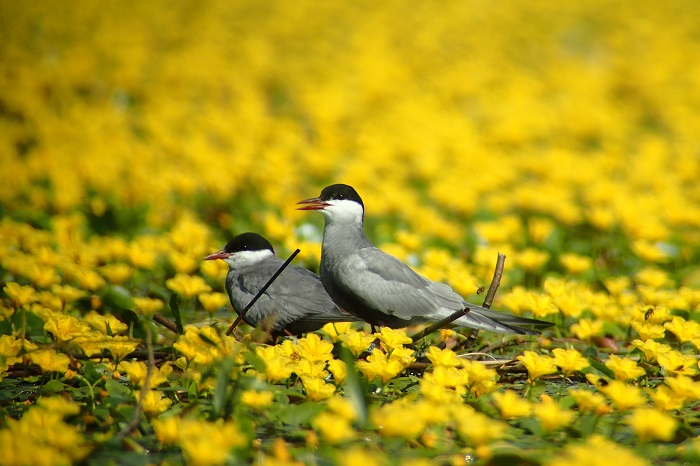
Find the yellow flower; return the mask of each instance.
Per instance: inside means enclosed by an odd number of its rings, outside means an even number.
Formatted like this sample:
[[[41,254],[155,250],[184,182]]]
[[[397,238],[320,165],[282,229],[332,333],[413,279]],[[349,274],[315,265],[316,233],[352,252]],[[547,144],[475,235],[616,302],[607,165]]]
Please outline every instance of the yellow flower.
[[[501,421],[492,419],[482,413],[474,412],[470,415],[461,417],[457,419],[457,430],[463,438],[467,439],[475,446],[479,446],[486,445],[502,438],[505,434],[507,425]]]
[[[629,325],[640,335],[640,339],[644,341],[663,338],[665,333],[664,327],[654,324],[650,322],[646,322],[632,321]]]
[[[357,331],[353,329],[349,329],[348,331],[340,336],[340,339],[343,343],[343,345],[350,349],[355,356],[359,356],[363,352],[367,351],[376,338],[374,335],[365,333],[364,331]]]
[[[272,357],[263,357],[266,365],[265,370],[266,377],[269,382],[278,382],[289,378],[294,371],[294,367],[290,363],[289,359],[273,355]],[[258,355],[262,354],[258,350]]]
[[[652,339],[648,339],[644,341],[638,339],[632,340],[632,345],[636,347],[642,351],[646,359],[651,362],[655,360],[659,354],[665,353],[670,351],[673,349],[668,345],[656,342]]]
[[[519,252],[514,258],[515,263],[527,271],[532,272],[541,268],[549,259],[550,255],[545,251],[538,250],[533,248],[528,248]]]
[[[589,340],[595,336],[599,336],[603,331],[603,322],[600,320],[593,320],[586,318],[584,318],[575,323],[571,327],[571,332],[578,338],[585,341]]]
[[[241,396],[241,402],[246,405],[253,408],[258,409],[263,408],[271,404],[274,398],[274,392],[269,391],[244,390]]]
[[[198,298],[205,310],[209,313],[213,315],[217,311],[228,304],[229,300],[227,296],[222,293],[203,293],[198,296]]]
[[[122,263],[115,263],[106,265],[99,268],[101,275],[107,279],[109,283],[117,285],[123,284],[126,281],[133,275],[134,269],[130,265]]]
[[[420,412],[411,409],[410,403],[405,398],[384,405],[380,407],[372,407],[370,414],[370,418],[373,424],[377,426],[381,435],[392,437],[399,437],[407,439],[413,439],[418,437],[426,428],[426,421],[423,417]]]
[[[12,335],[0,335],[0,360],[4,360],[6,364],[11,365],[21,361],[21,357],[17,357],[23,348],[23,340],[17,338]]]
[[[190,298],[203,293],[207,293],[211,291],[211,287],[207,285],[203,278],[198,276],[193,276],[181,273],[179,273],[173,278],[166,280],[166,286],[171,290],[181,295],[185,298]]]
[[[631,426],[641,441],[657,440],[666,442],[672,439],[678,426],[678,421],[673,417],[665,413],[652,408],[638,408],[626,417],[625,422]]]
[[[542,402],[533,404],[532,408],[533,414],[538,420],[541,426],[545,431],[552,432],[568,425],[573,421],[575,414],[573,411],[567,409],[563,409],[548,395],[543,394],[540,398]]]
[[[611,355],[604,365],[614,372],[616,380],[627,381],[625,380],[635,379],[646,374],[644,369],[638,366],[637,362],[627,358],[622,358],[616,355]]]
[[[52,285],[51,290],[52,294],[60,299],[63,303],[68,304],[72,303],[86,296],[87,294],[85,291],[75,288],[69,285]]]
[[[557,372],[557,369],[552,358],[545,355],[539,355],[532,351],[526,351],[521,355],[516,358],[523,363],[529,374],[529,381],[533,382],[541,376]]]
[[[178,274],[189,274],[193,272],[197,267],[198,263],[198,258],[194,256],[190,253],[184,253],[175,250],[171,250],[168,254],[168,258],[173,267]]]
[[[431,362],[435,366],[456,367],[461,365],[461,360],[457,356],[455,352],[449,349],[441,349],[435,346],[430,346],[426,352],[426,356]]]
[[[445,387],[454,388],[467,386],[469,382],[468,371],[454,367],[438,366],[434,368],[432,373],[426,373],[424,377],[435,382]]]
[[[246,438],[232,421],[223,422],[221,419],[214,423],[192,419],[186,419],[181,422],[178,443],[185,454],[190,464],[197,466],[217,465],[225,463],[229,459],[232,448],[244,446],[247,442]]]
[[[172,415],[159,419],[155,419],[150,422],[155,431],[156,437],[161,444],[166,445],[171,445],[176,444],[179,439],[180,434],[181,420],[179,417]]]
[[[527,308],[532,312],[534,316],[540,318],[552,314],[557,314],[559,311],[553,303],[551,297],[545,294],[539,293],[529,292],[528,295]]]
[[[561,466],[611,464],[623,464],[626,466],[647,466],[648,464],[645,460],[637,456],[632,452],[609,440],[598,434],[594,434],[587,438],[585,443],[568,443],[558,454],[556,458],[545,463],[543,466]]]
[[[387,357],[387,355],[377,348],[375,348],[370,356],[368,356],[366,361],[357,361],[356,366],[370,381],[378,377],[385,383],[395,377],[404,370],[405,366],[399,360]]]
[[[22,286],[14,282],[7,283],[3,289],[13,303],[14,307],[18,309],[26,305],[30,304],[36,300],[36,292],[34,288],[30,286]]]
[[[54,338],[60,341],[68,341],[89,334],[90,330],[89,326],[80,321],[76,318],[69,315],[53,314],[45,322],[44,329],[53,334]]]
[[[336,385],[342,385],[345,380],[347,373],[347,369],[346,365],[343,361],[335,359],[331,359],[328,363],[328,369],[333,375],[333,379]]]
[[[627,276],[620,276],[616,277],[609,277],[603,280],[603,282],[609,293],[614,296],[619,296],[631,288],[631,279]]]
[[[493,396],[494,401],[500,412],[503,419],[510,419],[529,416],[531,412],[531,406],[529,402],[521,397],[514,390],[502,390],[504,391],[494,393]]]
[[[661,385],[656,387],[646,389],[646,392],[654,404],[656,408],[667,411],[670,411],[682,409],[685,402],[685,398],[677,394],[668,387],[669,386]]]
[[[528,226],[528,233],[533,243],[540,245],[544,243],[553,231],[555,226],[551,220],[544,218],[532,218],[528,220],[527,228]]]
[[[588,270],[592,267],[592,259],[589,257],[576,254],[572,253],[567,253],[559,256],[559,261],[566,269],[570,274],[579,274]]]
[[[343,397],[339,395],[335,395],[327,400],[327,404],[330,411],[345,419],[349,421],[354,421],[357,417],[357,413],[353,404],[348,398]]]
[[[567,349],[557,348],[552,351],[554,355],[554,363],[565,375],[569,375],[576,371],[582,370],[590,365],[587,359],[582,356],[580,352],[574,349]]]
[[[382,327],[380,332],[377,336],[380,340],[387,351],[402,347],[403,345],[412,343],[411,338],[406,335],[405,329],[393,329],[389,327]]]
[[[115,334],[124,332],[129,329],[128,325],[120,321],[111,314],[100,314],[95,311],[91,311],[85,316],[84,321],[91,326],[106,335],[110,333]]]
[[[568,392],[576,401],[577,404],[580,411],[585,412],[599,412],[602,408],[606,406],[606,399],[601,395],[586,389],[573,389],[569,388]]]
[[[338,464],[341,466],[355,466],[359,465],[368,466],[379,466],[385,463],[381,461],[381,457],[374,451],[368,451],[364,450],[360,447],[355,447],[348,450],[343,451],[342,454],[338,455]]]
[[[96,271],[82,267],[76,267],[73,272],[73,277],[78,283],[81,288],[90,291],[95,291],[105,286],[105,281]]]
[[[328,398],[334,394],[336,390],[335,384],[326,383],[323,379],[317,378],[303,378],[302,380],[308,399],[314,401],[322,400]]]
[[[624,382],[617,380],[613,380],[606,385],[598,387],[598,390],[606,395],[608,399],[612,401],[618,411],[624,411],[641,406],[647,402],[642,393],[638,387],[628,385]]]
[[[645,240],[638,240],[633,242],[631,246],[633,251],[637,256],[646,261],[651,262],[663,263],[669,260],[669,256],[658,244]]]
[[[101,349],[105,349],[109,351],[115,359],[120,360],[135,350],[141,341],[135,340],[131,340],[126,336],[112,336],[114,337],[104,336],[100,342],[96,342],[96,346]]]
[[[7,419],[0,431],[0,445],[2,445],[2,463],[8,465],[44,464],[53,465],[78,463],[90,452],[90,448],[76,426],[65,423],[62,418],[67,415],[74,415],[80,410],[76,405],[63,399],[53,398],[40,398],[37,405],[28,409],[19,420]]]
[[[147,363],[139,361],[132,362],[124,361],[120,361],[119,368],[124,371],[131,382],[136,386],[141,386],[145,379],[147,372]],[[162,384],[167,382],[167,378],[171,374],[173,370],[171,362],[167,362],[159,368],[156,367],[152,370],[150,382],[150,387],[154,388]]]
[[[312,362],[322,362],[332,359],[332,354],[333,344],[328,341],[321,339],[316,333],[308,333],[306,337],[298,339],[297,343],[300,356]]]
[[[297,375],[303,379],[306,378],[315,378],[324,379],[328,376],[328,372],[325,370],[327,365],[326,362],[322,361],[313,362],[306,359],[302,359],[297,362],[294,371]]]
[[[657,360],[659,364],[665,371],[669,375],[687,375],[692,376],[698,373],[698,362],[696,358],[692,356],[683,354],[675,350],[671,350],[657,355]]]
[[[700,400],[700,382],[695,381],[689,377],[681,375],[673,377],[667,377],[663,380],[671,389],[675,395],[689,402]]]
[[[317,430],[325,441],[332,445],[354,439],[357,435],[350,423],[349,420],[341,416],[327,412],[325,412],[318,415],[312,422],[313,427]]]
[[[351,330],[352,322],[332,322],[324,325],[321,330],[328,334],[331,338],[334,343],[338,341],[340,336]]]
[[[136,310],[141,314],[149,317],[161,310],[164,306],[164,302],[159,299],[150,298],[146,297],[134,297],[133,299],[135,306]]]
[[[33,351],[26,354],[26,357],[33,363],[41,367],[43,373],[55,371],[63,373],[68,370],[70,362],[70,358],[66,355],[62,353],[59,353],[52,349],[42,349],[44,350]]]
[[[143,400],[141,400],[141,392],[139,391],[134,392],[137,400],[141,401],[144,413],[150,417],[156,416],[164,412],[172,405],[172,400],[164,396],[162,392],[155,390],[149,390],[146,394]]]
[[[681,317],[677,316],[674,316],[671,321],[664,323],[664,327],[674,334],[678,340],[682,343],[700,338],[700,324],[692,320],[687,321]]]

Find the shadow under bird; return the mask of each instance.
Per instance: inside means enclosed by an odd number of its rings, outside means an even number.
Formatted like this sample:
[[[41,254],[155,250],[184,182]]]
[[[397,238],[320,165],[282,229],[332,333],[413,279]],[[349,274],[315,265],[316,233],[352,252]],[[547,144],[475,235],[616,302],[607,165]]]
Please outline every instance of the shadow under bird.
[[[361,318],[371,324],[399,328],[422,323],[437,322],[460,310],[469,309],[468,313],[454,321],[454,325],[500,333],[533,334],[540,333],[522,326],[549,327],[550,322],[524,318],[490,310],[467,302],[447,284],[432,281],[418,274],[399,260],[375,247],[365,235],[363,227],[364,205],[360,196],[350,185],[334,184],[323,189],[320,196],[300,201],[297,210],[314,210],[323,214],[325,221],[323,236],[320,276],[325,289],[334,301],[344,310]]]
[[[309,270],[289,264],[247,312],[243,319],[250,326],[263,328],[275,336],[283,335],[287,332],[297,335],[319,329],[328,322],[359,321],[360,319],[341,310],[331,299],[326,292],[318,276]],[[222,259],[229,267],[225,286],[233,308],[239,315],[273,275],[278,271],[285,261],[275,256],[272,245],[261,235],[254,233],[243,233],[233,238],[223,249],[204,258],[204,260]]]

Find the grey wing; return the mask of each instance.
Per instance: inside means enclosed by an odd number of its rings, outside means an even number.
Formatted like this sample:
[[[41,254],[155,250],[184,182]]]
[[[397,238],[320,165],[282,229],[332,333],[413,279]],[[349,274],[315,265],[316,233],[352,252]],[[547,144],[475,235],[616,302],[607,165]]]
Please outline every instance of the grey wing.
[[[470,308],[470,312],[456,321],[456,325],[502,333],[536,333],[517,327],[518,324],[532,324],[513,316],[504,315],[468,303],[447,284],[431,281],[421,276],[395,258],[375,248],[367,248],[359,251],[347,262],[348,272],[343,284],[378,310],[405,320],[409,323],[418,323],[424,321],[437,321],[465,308]]]
[[[346,261],[346,271],[343,275],[343,285],[366,302],[370,306],[383,312],[408,321],[429,321],[444,308],[458,310],[463,308],[464,300],[447,285],[433,282],[421,276],[397,259],[376,248],[366,248],[359,251]]]
[[[357,320],[340,310],[330,299],[317,276],[308,270],[294,266],[288,266],[275,280],[266,291],[246,313],[244,320],[254,326],[263,325],[279,331],[296,322],[304,322],[323,323],[337,321]],[[282,265],[282,261],[256,266],[254,273],[229,274],[227,278],[227,288],[230,292],[232,304],[238,313],[242,312],[259,291]]]

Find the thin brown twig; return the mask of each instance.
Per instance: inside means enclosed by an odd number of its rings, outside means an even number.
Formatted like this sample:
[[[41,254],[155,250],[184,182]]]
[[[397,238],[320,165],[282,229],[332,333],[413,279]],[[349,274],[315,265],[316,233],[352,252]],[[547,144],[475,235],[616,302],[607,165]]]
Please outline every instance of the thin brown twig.
[[[153,371],[155,367],[155,360],[152,342],[151,339],[151,332],[149,327],[145,325],[146,335],[146,344],[148,356],[146,376],[141,387],[140,394],[133,417],[129,423],[117,434],[119,438],[124,438],[136,429],[141,419],[141,415],[143,412],[143,403],[150,389],[151,379]]]
[[[492,304],[503,275],[504,267],[506,256],[499,252],[497,257],[497,261],[492,280],[484,300],[482,307],[489,309]],[[479,331],[478,329],[472,329],[470,333],[464,341],[456,348],[471,347],[474,343],[478,335]]]
[[[482,306],[486,308],[490,308],[495,298],[496,293],[501,281],[503,275],[506,256],[499,252],[495,269],[493,277],[486,296]]]
[[[455,312],[447,317],[433,324],[421,331],[411,337],[413,343],[414,343],[437,330],[442,328],[448,325],[459,318],[469,313],[470,309],[468,307]]]
[[[160,324],[169,330],[177,334],[178,332],[177,325],[173,322],[168,319],[163,315],[159,313],[155,313],[153,317],[154,321]]]

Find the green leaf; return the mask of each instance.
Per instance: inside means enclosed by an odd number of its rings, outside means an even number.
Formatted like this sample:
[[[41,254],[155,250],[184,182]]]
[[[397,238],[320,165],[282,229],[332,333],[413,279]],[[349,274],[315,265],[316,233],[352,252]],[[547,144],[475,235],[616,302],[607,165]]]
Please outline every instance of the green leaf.
[[[287,405],[277,413],[277,416],[280,421],[286,424],[297,426],[307,424],[320,413],[326,409],[325,405],[314,402],[306,402],[301,404],[291,405]]]
[[[266,369],[266,364],[263,358],[262,358],[254,351],[247,351],[245,354],[245,359],[247,363],[251,365],[256,372],[265,374]]]
[[[43,386],[44,393],[49,394],[49,395],[59,393],[64,391],[65,387],[61,381],[57,380],[51,380]]]
[[[357,421],[362,426],[366,425],[368,418],[368,402],[366,396],[368,389],[365,380],[360,376],[355,367],[356,359],[352,354],[348,348],[339,344],[335,347],[339,351],[340,359],[346,364],[347,372],[344,384],[344,388],[345,394],[349,399],[358,417]]]
[[[132,309],[134,305],[133,299],[128,290],[123,287],[116,285],[104,287],[100,297],[103,303],[107,306],[114,309]]]
[[[234,365],[233,357],[225,357],[219,366],[219,370],[216,379],[216,383],[213,398],[213,407],[215,418],[224,417],[228,414],[227,409],[230,404],[231,382],[230,375]]]
[[[132,393],[131,389],[111,378],[108,378],[105,383],[105,387],[110,397],[114,398],[118,400],[128,400],[132,398]]]
[[[184,333],[182,321],[179,306],[178,298],[176,293],[172,293],[169,303],[170,309],[175,319],[176,327],[177,325],[178,334],[182,335]]]

